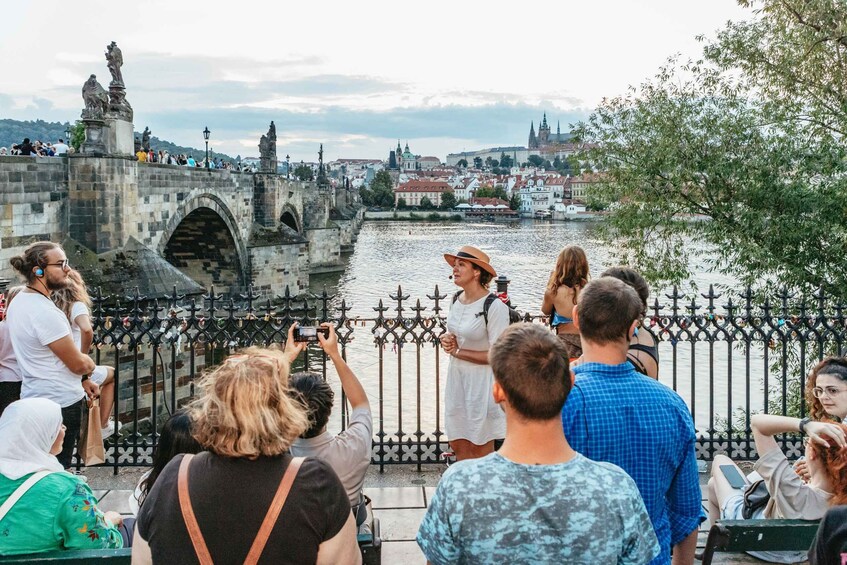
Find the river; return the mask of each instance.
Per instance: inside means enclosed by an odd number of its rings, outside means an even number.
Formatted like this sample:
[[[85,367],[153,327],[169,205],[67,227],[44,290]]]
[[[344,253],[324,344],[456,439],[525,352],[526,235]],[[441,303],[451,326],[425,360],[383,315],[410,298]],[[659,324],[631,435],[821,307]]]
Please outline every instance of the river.
[[[565,245],[578,244],[586,250],[592,276],[597,276],[606,268],[615,264],[614,249],[597,238],[596,224],[583,222],[555,222],[526,220],[508,224],[463,222],[449,223],[406,222],[365,222],[343,274],[314,276],[311,281],[311,292],[320,293],[325,286],[328,293],[336,295],[336,305],[343,299],[350,308],[349,318],[375,318],[374,308],[381,299],[390,308],[395,307],[389,296],[397,292],[399,286],[412,299],[405,306],[411,307],[418,298],[426,309],[421,315],[431,316],[432,301],[427,298],[438,285],[439,293],[450,295],[457,289],[449,278],[451,270],[441,255],[446,252],[455,252],[462,245],[473,245],[487,252],[496,271],[510,278],[509,295],[519,311],[539,314],[545,284],[559,252]],[[694,410],[698,429],[704,430],[718,418],[726,418],[730,401],[734,409],[744,404],[749,373],[751,409],[762,408],[762,376],[767,370],[761,347],[754,347],[749,356],[750,366],[746,368],[744,355],[730,352],[726,343],[692,345],[681,341],[675,348],[665,340],[660,345],[660,380],[669,385],[676,383],[678,391]],[[433,431],[437,413],[442,415],[443,399],[437,397],[443,390],[448,358],[442,353],[436,366],[436,350],[430,346],[421,347],[419,364],[414,344],[405,344],[399,356],[396,347],[389,346],[383,353],[383,422],[386,433],[415,431],[419,420],[423,431]],[[379,404],[379,357],[368,327],[358,327],[354,334],[357,338],[346,347],[350,365],[363,381],[374,408]],[[702,291],[712,284],[734,287],[733,278],[710,272],[701,264],[692,264],[692,279]],[[696,386],[691,383],[691,373],[696,373]],[[661,291],[659,301],[668,303]],[[389,310],[385,316],[392,317],[396,314]],[[414,312],[408,310],[404,314],[412,317]]]

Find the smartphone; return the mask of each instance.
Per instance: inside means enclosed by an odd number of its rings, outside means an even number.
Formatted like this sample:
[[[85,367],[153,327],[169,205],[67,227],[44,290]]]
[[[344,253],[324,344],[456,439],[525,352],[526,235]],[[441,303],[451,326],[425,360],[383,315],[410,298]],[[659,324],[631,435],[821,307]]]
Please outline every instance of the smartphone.
[[[329,338],[329,329],[327,328],[315,326],[305,326],[301,327],[299,326],[295,328],[294,335],[294,342],[318,342],[318,332],[323,333],[325,338]]]
[[[745,478],[734,465],[720,465],[720,469],[728,481],[732,488],[742,489],[748,484]]]

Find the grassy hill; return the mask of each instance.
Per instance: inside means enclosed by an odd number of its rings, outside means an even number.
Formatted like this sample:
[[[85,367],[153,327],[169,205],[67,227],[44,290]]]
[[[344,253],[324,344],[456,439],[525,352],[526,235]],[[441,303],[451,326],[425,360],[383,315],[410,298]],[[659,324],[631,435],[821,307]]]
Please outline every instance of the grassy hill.
[[[0,147],[10,148],[14,144],[20,144],[26,136],[33,142],[40,140],[46,142],[55,142],[60,138],[67,140],[65,131],[72,124],[57,122],[46,122],[42,120],[28,121],[23,121],[8,119],[0,119]],[[197,159],[202,159],[205,155],[205,149],[180,146],[166,140],[162,140],[155,136],[151,136],[151,147],[155,150],[166,150],[173,154],[183,153],[192,155]],[[210,151],[210,156],[229,161],[235,161],[234,157],[222,153]],[[134,132],[137,138],[141,138],[141,132]]]

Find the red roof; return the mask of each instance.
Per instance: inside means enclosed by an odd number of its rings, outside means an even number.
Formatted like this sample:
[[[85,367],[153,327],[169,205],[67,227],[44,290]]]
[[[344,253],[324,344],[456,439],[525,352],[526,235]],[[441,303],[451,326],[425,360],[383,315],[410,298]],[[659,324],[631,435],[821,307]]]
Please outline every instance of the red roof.
[[[440,181],[433,181],[413,180],[397,187],[393,192],[432,192],[434,193],[453,192],[453,188],[446,182]]]
[[[477,197],[469,199],[469,204],[479,204],[484,206],[487,205],[493,205],[495,206],[500,205],[504,205],[508,207],[509,203],[503,199],[491,197]]]

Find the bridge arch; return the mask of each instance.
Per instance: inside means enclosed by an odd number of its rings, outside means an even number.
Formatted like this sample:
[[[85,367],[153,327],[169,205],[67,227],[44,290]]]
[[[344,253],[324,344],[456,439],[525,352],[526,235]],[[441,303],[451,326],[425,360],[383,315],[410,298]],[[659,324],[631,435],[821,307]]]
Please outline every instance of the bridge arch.
[[[195,281],[206,287],[214,285],[216,292],[231,293],[239,292],[248,284],[249,258],[235,218],[223,201],[214,194],[204,193],[189,198],[170,219],[159,242],[158,251],[166,260]]]
[[[290,204],[284,205],[279,219],[280,223],[284,224],[298,233],[302,235],[302,221],[296,208]]]

